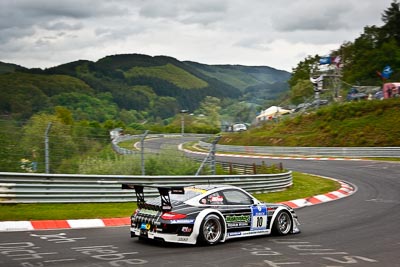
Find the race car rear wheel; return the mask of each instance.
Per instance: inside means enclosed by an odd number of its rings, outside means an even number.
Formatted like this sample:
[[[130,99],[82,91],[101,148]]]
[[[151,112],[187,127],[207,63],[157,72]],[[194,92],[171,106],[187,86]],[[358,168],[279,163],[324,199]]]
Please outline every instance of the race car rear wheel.
[[[273,224],[273,232],[278,235],[285,235],[289,233],[291,231],[292,227],[292,219],[290,214],[286,211],[280,211],[276,217]]]
[[[206,216],[201,225],[198,240],[202,243],[208,245],[212,245],[217,243],[221,240],[223,228],[221,222],[220,218],[216,215],[214,214],[210,214]]]

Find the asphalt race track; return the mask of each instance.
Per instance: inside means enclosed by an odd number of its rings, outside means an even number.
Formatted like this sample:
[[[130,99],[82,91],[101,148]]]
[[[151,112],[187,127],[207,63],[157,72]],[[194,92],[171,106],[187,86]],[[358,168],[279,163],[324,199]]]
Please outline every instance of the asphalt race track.
[[[284,167],[292,170],[340,179],[351,183],[357,187],[357,192],[350,196],[339,200],[303,208],[297,210],[301,224],[302,233],[283,237],[275,236],[236,240],[209,247],[178,245],[167,245],[145,242],[129,238],[129,227],[113,227],[107,228],[18,232],[0,232],[0,265],[5,267],[18,266],[30,267],[39,266],[157,266],[170,267],[185,266],[189,267],[202,266],[244,266],[248,267],[265,266],[305,266],[309,267],[372,266],[400,266],[400,163],[373,161],[292,160],[278,160],[246,158],[229,158],[230,161],[251,163],[262,160],[269,164],[282,161]]]

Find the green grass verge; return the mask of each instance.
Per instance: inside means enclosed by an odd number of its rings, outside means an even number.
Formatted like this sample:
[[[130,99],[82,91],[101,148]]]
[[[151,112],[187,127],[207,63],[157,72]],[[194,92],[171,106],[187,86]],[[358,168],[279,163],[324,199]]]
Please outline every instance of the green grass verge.
[[[112,218],[127,217],[131,215],[136,208],[136,203],[81,203],[77,204],[0,204],[0,221],[36,220],[50,220],[73,219],[106,218]],[[259,199],[268,202],[279,202],[297,199],[325,193],[336,190],[340,188],[340,184],[332,180],[310,175],[295,172],[293,173],[294,185],[285,191],[262,194],[254,194]]]
[[[254,194],[255,197],[262,201],[274,203],[297,199],[304,198],[329,192],[338,190],[340,188],[340,184],[336,181],[333,180],[310,175],[296,172],[293,172],[293,186],[285,191],[268,193],[266,194]]]
[[[117,218],[130,216],[136,208],[136,203],[87,203],[71,204],[46,203],[42,204],[0,204],[0,221],[39,220],[51,220],[74,219],[110,218]]]

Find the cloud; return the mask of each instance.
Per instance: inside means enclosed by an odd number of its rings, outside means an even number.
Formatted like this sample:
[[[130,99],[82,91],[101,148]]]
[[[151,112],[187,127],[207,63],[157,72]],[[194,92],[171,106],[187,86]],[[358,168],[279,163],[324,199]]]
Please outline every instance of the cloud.
[[[334,31],[339,29],[348,27],[348,23],[342,20],[345,14],[351,10],[351,3],[341,2],[340,1],[336,2],[332,1],[321,3],[321,1],[293,1],[288,8],[281,8],[278,14],[275,15],[273,21],[273,27],[279,31],[290,32],[303,30],[306,31],[323,31],[321,30],[330,31]],[[295,10],[298,12],[293,12]]]
[[[339,0],[331,1],[309,0],[246,0],[114,0],[71,0],[65,1],[43,0],[1,0],[0,5],[0,60],[30,67],[49,67],[80,59],[96,60],[111,54],[138,53],[153,55],[167,55],[183,60],[190,60],[208,64],[226,64],[265,65],[281,69],[289,70],[307,55],[326,54],[338,47],[345,41],[352,41],[359,36],[366,25],[381,25],[381,13],[389,7],[392,0]]]
[[[53,21],[51,22],[46,22],[42,24],[40,24],[41,27],[47,30],[56,31],[60,31],[64,30],[73,31],[78,30],[83,28],[83,23],[79,22],[75,23],[71,23],[64,21]]]

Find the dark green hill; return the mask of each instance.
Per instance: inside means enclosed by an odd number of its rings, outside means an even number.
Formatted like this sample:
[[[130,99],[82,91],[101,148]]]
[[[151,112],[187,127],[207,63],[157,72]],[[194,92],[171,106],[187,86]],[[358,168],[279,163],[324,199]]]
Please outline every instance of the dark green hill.
[[[185,63],[195,68],[199,71],[206,75],[217,79],[241,90],[242,91],[251,86],[254,86],[262,84],[272,84],[278,82],[286,82],[290,77],[290,73],[280,70],[265,66],[253,66],[231,65],[207,65],[189,61],[185,61]]]
[[[5,63],[0,61],[0,74],[16,72],[14,71],[19,70],[25,69],[23,67],[15,64]]]
[[[96,73],[96,80],[110,79],[123,84],[134,85],[145,85],[152,84],[153,89],[157,95],[172,96],[176,96],[177,92],[175,87],[186,89],[199,89],[199,95],[204,95],[201,91],[206,91],[208,95],[219,97],[239,98],[244,92],[248,99],[260,98],[273,99],[278,94],[284,93],[289,89],[286,82],[290,77],[290,73],[265,66],[218,65],[209,65],[188,61],[183,62],[179,61],[174,58],[165,56],[152,56],[137,54],[110,55],[95,62],[79,61],[70,63],[46,70],[47,73],[59,73],[77,76],[88,81],[96,89],[98,86],[100,91],[105,91],[100,86],[91,79],[82,73]]]
[[[13,72],[13,73],[0,74],[0,86],[1,90],[0,109],[2,114],[10,114],[16,116],[29,117],[33,114],[49,108],[53,106],[51,99],[54,96],[67,92],[73,93],[74,92],[89,95],[93,95],[93,91],[89,86],[79,79],[65,75],[50,75]]]
[[[175,107],[178,110],[183,108],[192,110],[196,109],[204,97],[208,96],[212,96],[220,98],[237,98],[241,96],[240,90],[216,79],[206,76],[183,63],[173,58],[164,56],[152,56],[137,54],[118,55],[108,56],[95,62],[85,61],[79,61],[66,64],[45,70],[45,73],[55,73],[72,75],[83,80],[88,84],[97,92],[110,92],[118,106],[127,109],[135,109],[144,110],[149,108],[151,99],[143,101],[142,90],[136,90],[137,87],[148,87],[157,97],[172,97],[176,99],[179,105]],[[133,99],[138,97],[141,98],[140,105]],[[132,101],[126,101],[128,96]]]
[[[182,109],[196,110],[205,96],[212,96],[221,99],[242,99],[252,102],[274,98],[289,89],[284,85],[290,74],[286,72],[267,67],[251,67],[231,65],[212,66],[191,62],[181,62],[174,58],[165,56],[152,56],[137,54],[123,54],[104,57],[96,62],[85,60],[76,61],[43,70],[39,69],[28,69],[12,64],[0,63],[0,88],[2,88],[1,113],[5,114],[23,114],[26,118],[34,113],[58,105],[65,106],[72,111],[77,119],[77,111],[81,114],[98,108],[89,108],[87,103],[97,103],[105,101],[110,105],[115,105],[118,110],[132,110],[163,119],[173,116]],[[93,119],[93,113],[87,116]]]
[[[188,61],[184,62],[205,75],[219,80],[241,90],[245,101],[261,104],[266,100],[273,100],[283,93],[289,91],[289,86],[287,82],[291,75],[289,72],[284,71],[265,66],[253,66],[231,65],[209,65]]]

